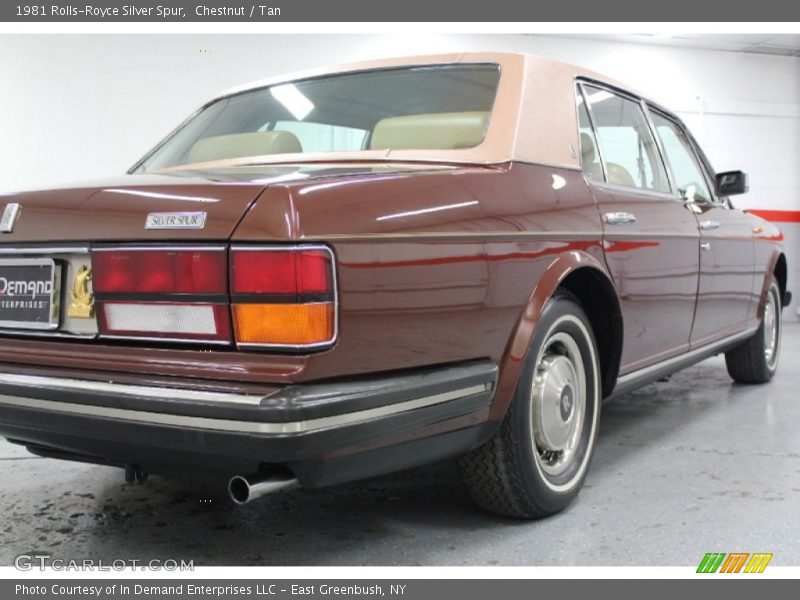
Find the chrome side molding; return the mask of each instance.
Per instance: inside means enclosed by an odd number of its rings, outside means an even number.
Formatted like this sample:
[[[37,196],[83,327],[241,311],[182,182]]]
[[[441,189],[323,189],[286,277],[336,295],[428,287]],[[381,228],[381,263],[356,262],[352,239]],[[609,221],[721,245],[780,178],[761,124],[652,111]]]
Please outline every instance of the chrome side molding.
[[[728,349],[751,336],[758,330],[758,324],[755,327],[689,351],[683,354],[673,357],[619,377],[613,392],[607,399],[622,395],[639,387],[682,369]]]

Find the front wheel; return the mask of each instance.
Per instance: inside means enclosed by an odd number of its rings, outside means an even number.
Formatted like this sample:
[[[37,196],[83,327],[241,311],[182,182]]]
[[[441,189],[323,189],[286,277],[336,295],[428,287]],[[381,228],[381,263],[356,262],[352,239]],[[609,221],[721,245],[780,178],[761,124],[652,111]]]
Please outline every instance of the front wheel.
[[[726,365],[730,376],[736,381],[742,383],[765,383],[771,380],[777,369],[779,354],[782,328],[781,315],[782,305],[780,287],[773,276],[767,295],[762,321],[756,333],[742,344],[725,353]]]
[[[482,508],[501,515],[525,518],[536,518],[558,513],[570,504],[583,484],[594,447],[600,408],[601,391],[597,350],[590,323],[583,309],[571,294],[561,292],[549,301],[539,322],[509,410],[498,432],[484,445],[461,458],[459,462],[461,473],[473,499]]]

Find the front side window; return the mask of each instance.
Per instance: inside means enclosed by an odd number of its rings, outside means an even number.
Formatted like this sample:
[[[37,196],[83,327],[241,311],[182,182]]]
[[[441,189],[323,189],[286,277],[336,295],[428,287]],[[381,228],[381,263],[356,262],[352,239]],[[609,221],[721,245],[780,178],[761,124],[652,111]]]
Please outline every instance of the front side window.
[[[662,192],[670,192],[668,180],[651,132],[639,103],[602,89],[588,85],[584,87],[586,101],[590,107],[606,170],[606,182],[618,185]]]
[[[334,75],[257,89],[222,98],[208,105],[170,137],[138,166],[137,171],[144,172],[193,163],[264,155],[375,150],[451,150],[475,147],[483,141],[500,78],[499,66],[490,64],[474,64],[390,69]]]
[[[701,169],[695,157],[688,140],[677,124],[657,113],[651,113],[654,126],[662,144],[676,187],[683,198],[690,201],[709,202],[712,198]]]

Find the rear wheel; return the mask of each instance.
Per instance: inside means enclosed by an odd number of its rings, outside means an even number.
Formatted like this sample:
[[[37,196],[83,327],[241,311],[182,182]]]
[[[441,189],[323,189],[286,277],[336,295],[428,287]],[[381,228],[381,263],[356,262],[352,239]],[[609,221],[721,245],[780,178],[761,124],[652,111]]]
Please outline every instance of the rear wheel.
[[[498,432],[483,446],[462,457],[459,462],[462,476],[474,501],[483,508],[502,515],[525,518],[535,518],[557,513],[570,504],[582,486],[593,450],[600,408],[600,380],[596,346],[588,318],[573,295],[562,293],[550,300],[542,314],[509,410]]]
[[[782,325],[781,320],[781,295],[780,288],[774,276],[767,294],[762,321],[756,333],[743,343],[725,354],[727,370],[734,380],[741,383],[764,383],[770,381],[776,372],[779,358]]]

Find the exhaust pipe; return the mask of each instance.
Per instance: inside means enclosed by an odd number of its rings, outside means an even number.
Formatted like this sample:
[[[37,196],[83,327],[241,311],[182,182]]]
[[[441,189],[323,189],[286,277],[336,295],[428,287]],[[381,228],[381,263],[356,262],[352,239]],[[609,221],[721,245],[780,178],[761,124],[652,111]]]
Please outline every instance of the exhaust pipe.
[[[282,471],[274,471],[247,476],[236,475],[229,480],[228,487],[229,496],[235,504],[242,505],[262,496],[281,490],[298,486],[300,482],[287,470]]]

